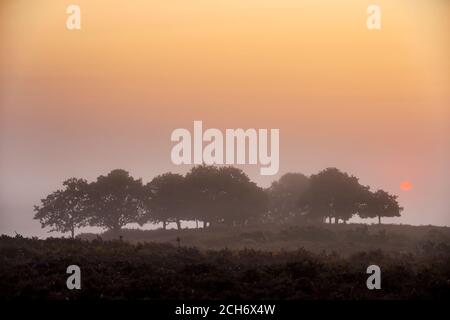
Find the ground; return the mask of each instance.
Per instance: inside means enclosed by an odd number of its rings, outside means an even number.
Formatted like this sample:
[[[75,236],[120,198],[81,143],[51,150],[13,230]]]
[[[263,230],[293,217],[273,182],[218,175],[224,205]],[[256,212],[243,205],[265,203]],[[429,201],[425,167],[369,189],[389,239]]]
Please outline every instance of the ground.
[[[450,228],[401,226],[327,225],[310,225],[305,226],[278,227],[258,226],[242,228],[214,228],[203,230],[165,230],[147,231],[123,230],[121,239],[108,239],[111,234],[95,235],[83,235],[79,240],[51,238],[45,240],[0,236],[0,299],[69,300],[132,300],[149,299],[154,300],[251,299],[255,300],[278,299],[450,299]],[[382,290],[368,290],[366,283],[368,277],[367,266],[377,264],[381,268]],[[66,284],[68,266],[76,264],[81,270],[81,290],[68,290]]]

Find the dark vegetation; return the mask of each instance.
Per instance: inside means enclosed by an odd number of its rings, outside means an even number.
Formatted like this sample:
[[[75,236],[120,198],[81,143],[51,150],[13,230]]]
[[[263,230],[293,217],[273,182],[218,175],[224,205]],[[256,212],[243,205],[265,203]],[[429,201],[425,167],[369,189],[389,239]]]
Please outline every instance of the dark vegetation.
[[[379,250],[355,253],[345,258],[333,253],[314,254],[302,249],[291,251],[261,251],[252,249],[236,250],[204,250],[165,243],[131,243],[119,240],[104,241],[100,239],[90,241],[78,239],[50,239],[43,240],[1,236],[0,241],[0,299],[51,299],[60,300],[143,299],[180,300],[199,299],[424,299],[450,299],[450,247],[448,243],[428,241],[422,243],[425,247],[415,253],[386,253]],[[76,264],[82,268],[82,290],[67,290],[65,282],[67,265]],[[382,290],[366,290],[366,267],[371,264],[378,264],[382,270]],[[324,233],[319,236],[329,237]]]
[[[268,251],[291,251],[302,248],[313,253],[320,254],[324,252],[328,254],[337,253],[344,257],[363,251],[373,251],[380,250],[387,253],[400,254],[410,253],[416,255],[426,251],[430,252],[444,246],[450,246],[450,227],[395,225],[334,224],[316,224],[281,226],[269,226],[264,224],[258,225],[236,227],[216,226],[204,229],[182,229],[156,230],[122,229],[121,239],[134,244],[146,242],[178,244],[182,246],[195,247],[201,250],[219,250],[223,249],[238,250],[250,249]],[[93,240],[97,239],[112,240],[116,238],[115,234],[111,230],[101,234],[79,234],[80,239]]]
[[[92,182],[76,178],[65,180],[63,188],[47,196],[35,210],[35,218],[51,230],[71,234],[71,239],[25,239],[20,236],[0,238],[0,299],[26,298],[31,299],[132,299],[326,299],[442,299],[450,297],[450,229],[446,227],[389,225],[381,225],[381,218],[399,216],[402,210],[395,196],[381,190],[371,191],[369,186],[362,186],[357,178],[334,168],[329,168],[309,177],[298,173],[287,173],[266,189],[260,188],[241,170],[231,167],[196,166],[185,175],[167,173],[156,177],[146,185],[123,170],[114,170]],[[66,287],[66,268],[74,263],[82,269],[82,290],[69,291]],[[372,264],[380,265],[382,272],[382,290],[368,290],[366,268]],[[130,223],[158,223],[163,227],[156,230],[128,229],[123,227]],[[94,225],[106,229],[103,234],[81,234],[75,237],[75,229]],[[354,216],[379,219],[379,225],[352,224],[346,223]],[[182,221],[190,221],[191,228],[182,229]],[[168,223],[175,223],[178,229],[166,229]]]
[[[283,176],[266,189],[258,187],[242,170],[232,167],[195,166],[185,176],[169,173],[158,176],[144,186],[140,179],[135,179],[125,170],[114,170],[90,183],[83,179],[71,178],[63,182],[63,189],[54,192],[41,201],[40,205],[35,207],[35,218],[41,222],[42,227],[52,227],[51,231],[68,232],[74,237],[76,228],[87,226],[96,226],[109,230],[117,237],[125,225],[132,223],[143,225],[147,223],[161,223],[164,230],[168,223],[175,222],[180,230],[182,221],[195,221],[197,226],[209,227],[214,226],[238,227],[262,224],[273,226],[317,222],[323,223],[327,221],[337,224],[341,221],[345,223],[354,216],[365,218],[373,218],[390,217],[400,216],[402,209],[394,196],[382,190],[372,192],[369,187],[361,185],[357,178],[334,168],[329,168],[309,177],[296,173],[289,173]]]

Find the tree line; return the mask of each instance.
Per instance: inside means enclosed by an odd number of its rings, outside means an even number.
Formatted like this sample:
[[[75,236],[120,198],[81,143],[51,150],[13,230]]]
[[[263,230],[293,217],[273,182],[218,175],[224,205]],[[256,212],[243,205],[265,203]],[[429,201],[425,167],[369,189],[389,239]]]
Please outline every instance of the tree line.
[[[142,226],[147,223],[161,223],[164,230],[169,223],[176,223],[179,230],[183,221],[195,221],[198,229],[200,223],[204,228],[219,224],[231,226],[245,225],[255,223],[286,223],[310,221],[331,222],[334,218],[334,223],[345,222],[354,216],[365,218],[378,218],[381,224],[381,217],[399,217],[402,210],[397,201],[397,197],[383,190],[371,191],[369,187],[361,185],[357,178],[335,168],[328,168],[308,177],[299,173],[287,173],[265,190],[258,186],[240,169],[229,166],[218,167],[202,165],[194,167],[186,174],[165,173],[154,178],[145,185],[141,179],[134,179],[127,171],[120,169],[113,170],[105,176],[101,175],[94,181],[89,183],[85,179],[71,178],[63,182],[63,187],[42,199],[40,205],[34,206],[35,216],[43,227],[51,227],[51,231],[70,233],[74,238],[76,229],[87,226],[96,226],[119,233],[122,227],[130,223],[137,223]]]

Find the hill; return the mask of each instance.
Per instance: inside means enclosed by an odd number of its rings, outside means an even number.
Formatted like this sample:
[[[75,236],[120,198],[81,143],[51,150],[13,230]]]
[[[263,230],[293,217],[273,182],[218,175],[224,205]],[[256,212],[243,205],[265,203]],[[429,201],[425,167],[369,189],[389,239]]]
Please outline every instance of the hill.
[[[395,254],[378,251],[361,252],[344,258],[336,254],[315,254],[302,249],[291,251],[227,250],[200,250],[189,247],[178,247],[165,243],[144,243],[133,244],[119,240],[106,241],[94,240],[48,239],[44,240],[2,236],[0,240],[0,300],[22,299],[43,300],[158,300],[247,299],[259,300],[274,299],[450,299],[450,246],[442,243],[434,245],[434,250],[414,254],[410,253]],[[366,286],[366,269],[371,263],[381,267],[382,290],[368,290]],[[74,263],[81,268],[81,290],[68,290],[66,286],[66,268]]]
[[[288,251],[302,249],[316,253],[333,252],[346,256],[362,251],[382,250],[389,253],[416,253],[433,250],[435,245],[442,243],[450,246],[450,227],[396,225],[334,224],[310,224],[308,225],[278,226],[270,225],[256,225],[244,227],[229,227],[215,226],[204,229],[156,230],[122,229],[121,238],[132,243],[145,242],[169,243],[176,245],[195,247],[201,250],[218,250],[227,248],[233,250],[251,249],[269,251],[277,251],[284,250]],[[118,237],[111,232],[106,232],[100,235],[96,234],[80,234],[80,239],[91,240],[96,239],[111,240]]]

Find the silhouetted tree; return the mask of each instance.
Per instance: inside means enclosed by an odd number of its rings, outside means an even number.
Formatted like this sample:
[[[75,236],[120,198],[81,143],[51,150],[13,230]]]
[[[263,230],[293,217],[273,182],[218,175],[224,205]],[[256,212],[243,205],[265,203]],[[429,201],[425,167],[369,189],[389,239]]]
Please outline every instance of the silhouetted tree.
[[[208,223],[213,219],[213,213],[220,209],[216,200],[220,192],[220,188],[216,178],[218,174],[218,168],[214,166],[208,166],[202,165],[193,167],[186,175],[185,180],[186,184],[187,198],[189,199],[187,208],[188,214],[192,217],[196,217],[198,220],[203,221],[203,227],[206,227]]]
[[[301,214],[298,204],[300,198],[307,190],[309,186],[309,178],[300,173],[287,173],[281,177],[278,181],[274,181],[267,190],[269,201],[268,217],[270,221],[279,223],[286,222]]]
[[[383,190],[378,190],[375,192],[370,192],[366,194],[366,201],[362,206],[359,215],[362,218],[373,218],[378,217],[378,223],[381,224],[381,217],[400,217],[400,212],[404,209],[399,206],[396,195],[392,195],[387,192]]]
[[[96,181],[89,184],[85,180],[73,178],[66,180],[63,184],[65,188],[51,194],[41,201],[41,206],[35,206],[35,218],[40,220],[42,227],[51,226],[53,231],[68,232],[74,237],[76,228],[90,225],[106,228],[118,234],[123,226],[130,223],[162,222],[164,230],[168,222],[176,222],[179,230],[181,227],[181,220],[203,221],[205,226],[213,224],[242,225],[258,221],[264,216],[273,221],[287,222],[291,219],[297,217],[322,221],[334,218],[337,224],[340,218],[345,222],[357,213],[362,218],[377,217],[381,224],[381,217],[399,217],[402,210],[397,201],[397,197],[381,190],[374,193],[359,183],[357,178],[334,168],[328,168],[308,178],[300,173],[287,173],[265,190],[259,187],[241,170],[234,167],[221,167],[201,165],[192,168],[184,177],[178,174],[166,173],[156,177],[144,187],[141,180],[132,178],[127,171],[119,169],[111,171],[107,176],[99,176]]]
[[[251,182],[247,175],[241,170],[233,167],[219,167],[201,165],[193,168],[186,176],[186,184],[189,203],[188,201],[189,214],[191,218],[197,218],[204,221],[204,226],[208,223],[222,223],[230,225],[237,224],[245,224],[252,220],[256,220],[259,216],[263,214],[267,208],[267,197],[263,189],[259,188],[254,182]]]
[[[88,191],[88,184],[84,179],[71,178],[63,182],[64,189],[55,191],[44,199],[41,200],[41,205],[34,207],[35,214],[34,219],[38,219],[43,227],[49,226],[53,228],[49,231],[56,231],[64,233],[69,232],[71,233],[71,237],[74,238],[76,229],[87,225]]]
[[[261,220],[262,215],[267,212],[268,200],[267,194],[253,182],[249,178],[242,170],[234,167],[227,166],[218,168],[218,179],[221,192],[219,194],[217,199],[220,210],[216,212],[215,221],[231,225],[240,225]]]
[[[141,179],[135,179],[129,175],[127,171],[120,169],[112,170],[107,176],[99,176],[96,181],[90,184],[89,192],[90,210],[90,221],[91,225],[112,229],[115,234],[119,234],[122,227],[127,224],[137,222],[142,223],[145,212],[145,207],[146,193],[142,183]]]
[[[299,201],[300,210],[306,210],[308,218],[317,219],[323,221],[326,217],[335,218],[335,224],[340,219],[346,221],[356,214],[365,200],[364,196],[369,188],[361,185],[360,185],[357,178],[341,171],[336,168],[328,168],[314,175],[311,175],[309,188],[304,194]]]
[[[146,212],[150,213],[147,217],[148,221],[159,222],[163,222],[163,229],[166,229],[166,225],[170,222],[176,222],[178,230],[181,228],[181,220],[186,218],[186,194],[184,178],[181,174],[165,173],[154,178],[151,182],[146,185],[147,193],[151,195],[147,204],[149,210]]]

